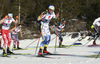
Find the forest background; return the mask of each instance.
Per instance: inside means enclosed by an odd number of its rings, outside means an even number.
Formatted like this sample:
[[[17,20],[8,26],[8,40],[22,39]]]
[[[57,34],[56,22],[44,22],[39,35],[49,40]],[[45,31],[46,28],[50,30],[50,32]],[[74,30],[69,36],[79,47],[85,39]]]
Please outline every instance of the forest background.
[[[92,24],[94,20],[100,16],[100,1],[98,0],[0,0],[0,20],[6,16],[4,15],[6,15],[11,12],[14,16],[13,17],[17,16],[17,14],[20,18],[19,19],[18,24],[21,23],[23,27],[22,26],[22,30],[25,34],[24,33],[24,38],[30,38],[37,37],[38,34],[39,36],[39,21],[37,21],[37,18],[42,12],[47,10],[49,5],[51,4],[55,6],[55,13],[59,12],[60,14],[59,18],[55,20],[56,19],[51,20],[50,25],[52,25],[56,23],[60,23],[61,21],[61,20],[65,19],[67,21],[66,25],[65,32],[76,32],[85,31],[90,29]],[[11,28],[15,27],[14,26],[14,24],[12,24]],[[0,25],[0,29],[1,27],[3,25]],[[54,31],[51,32],[54,33]]]

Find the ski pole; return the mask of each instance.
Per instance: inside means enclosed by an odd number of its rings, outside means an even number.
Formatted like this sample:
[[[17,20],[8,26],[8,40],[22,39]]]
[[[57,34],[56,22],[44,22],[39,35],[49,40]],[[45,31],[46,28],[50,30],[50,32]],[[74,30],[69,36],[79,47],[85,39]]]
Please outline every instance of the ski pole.
[[[14,43],[16,48],[16,46],[15,42],[16,44],[15,37],[15,33],[13,37],[12,33],[11,32],[11,36],[13,40],[13,45],[12,52],[14,49]]]
[[[57,40],[58,30],[55,31],[57,31],[56,35],[55,46],[55,51],[53,52],[56,52],[56,48]]]
[[[51,41],[57,37],[55,37],[50,40]]]
[[[35,52],[35,56],[36,54],[39,43],[41,35],[41,32],[39,38],[36,48]]]
[[[92,28],[87,32],[82,35],[82,36],[69,46],[68,45],[67,49],[70,47],[81,38],[85,35],[89,33],[92,29]]]
[[[25,47],[25,49],[33,43],[37,41],[39,39],[37,39],[35,40]],[[51,39],[51,42],[54,38],[55,39],[55,37]]]
[[[100,52],[99,52],[96,58],[95,58],[96,60],[99,56]]]
[[[87,43],[82,46],[84,46],[89,43],[92,39],[91,40],[87,42]]]
[[[25,47],[25,49],[33,43],[37,41],[38,39],[35,40],[30,43],[30,44]]]

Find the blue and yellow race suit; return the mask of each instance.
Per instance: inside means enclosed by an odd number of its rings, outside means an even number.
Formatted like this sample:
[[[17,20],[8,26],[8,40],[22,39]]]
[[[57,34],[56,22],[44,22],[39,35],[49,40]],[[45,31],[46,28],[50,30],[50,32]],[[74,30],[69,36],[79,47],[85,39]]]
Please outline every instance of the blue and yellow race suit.
[[[49,28],[49,23],[52,18],[56,19],[55,18],[55,14],[54,11],[51,15],[48,11],[47,14],[46,14],[41,18],[39,17],[36,19],[41,20],[40,27],[40,29],[42,37],[41,47],[39,48],[43,49],[44,46],[47,47],[51,39],[51,36]]]

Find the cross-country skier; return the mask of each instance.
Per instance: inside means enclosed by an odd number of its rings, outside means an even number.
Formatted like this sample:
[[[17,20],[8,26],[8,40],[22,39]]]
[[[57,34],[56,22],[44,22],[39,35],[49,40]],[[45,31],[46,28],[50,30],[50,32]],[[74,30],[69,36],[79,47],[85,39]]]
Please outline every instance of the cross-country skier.
[[[94,44],[90,46],[99,46],[100,46],[100,45],[97,45],[96,42],[96,41],[100,34],[100,17],[96,19],[95,19],[92,26],[91,25],[92,30],[94,28],[97,33],[95,36],[93,43]]]
[[[14,53],[12,52],[11,52],[9,48],[11,43],[11,37],[10,30],[9,29],[12,22],[15,22],[13,23],[17,24],[18,19],[17,21],[18,18],[15,19],[17,20],[14,20],[13,15],[12,13],[8,13],[8,15],[6,15],[1,21],[0,19],[0,24],[2,24],[2,28],[1,31],[2,37],[4,41],[3,48],[3,56],[7,56],[7,54],[9,54]],[[6,52],[6,43],[7,45],[7,53]]]
[[[17,35],[18,31],[19,32],[22,34],[23,34],[21,30],[21,26],[22,28],[21,24],[18,24],[18,27],[15,27],[11,29],[11,34],[12,38],[14,41],[14,49],[16,49],[23,49],[19,47],[19,39]],[[17,43],[17,48],[16,47],[16,41]]]
[[[63,36],[62,32],[64,31],[64,27],[65,27],[66,20],[62,20],[62,24],[61,22],[60,25],[56,28],[55,33],[59,38],[59,47],[63,47],[62,43],[63,41]]]
[[[57,17],[58,19],[59,14],[58,12],[55,16],[54,9],[55,11],[55,7],[53,5],[49,5],[48,11],[47,12],[43,12],[40,16],[38,16],[37,20],[42,22],[39,24],[41,24],[40,26],[40,30],[42,37],[43,40],[42,40],[40,48],[38,55],[40,56],[44,56],[43,53],[49,54],[51,53],[47,51],[47,48],[51,38],[51,36],[49,28],[49,23],[52,18],[56,19]],[[44,49],[44,50],[43,51],[43,49]]]

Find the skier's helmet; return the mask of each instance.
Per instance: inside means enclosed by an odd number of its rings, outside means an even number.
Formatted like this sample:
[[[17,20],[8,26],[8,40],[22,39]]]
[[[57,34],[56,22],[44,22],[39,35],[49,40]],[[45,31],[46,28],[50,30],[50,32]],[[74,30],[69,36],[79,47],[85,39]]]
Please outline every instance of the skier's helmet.
[[[8,13],[8,16],[12,18],[13,16],[13,14],[12,13]]]
[[[54,10],[55,10],[55,7],[53,5],[49,5],[49,9]]]
[[[66,23],[66,20],[62,20],[62,23]]]

